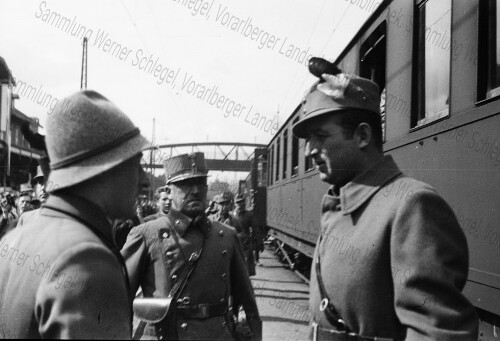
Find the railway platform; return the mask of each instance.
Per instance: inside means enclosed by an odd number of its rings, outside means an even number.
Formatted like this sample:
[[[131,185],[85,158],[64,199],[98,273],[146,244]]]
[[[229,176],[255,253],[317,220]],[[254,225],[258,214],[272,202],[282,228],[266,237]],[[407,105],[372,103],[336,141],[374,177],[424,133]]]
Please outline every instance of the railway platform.
[[[310,314],[308,308],[309,290],[309,286],[285,265],[280,262],[272,249],[267,244],[264,252],[260,254],[260,261],[262,266],[256,266],[256,275],[251,277],[256,297],[260,315],[263,323],[263,340],[267,341],[282,340],[309,340],[309,330],[308,325]]]

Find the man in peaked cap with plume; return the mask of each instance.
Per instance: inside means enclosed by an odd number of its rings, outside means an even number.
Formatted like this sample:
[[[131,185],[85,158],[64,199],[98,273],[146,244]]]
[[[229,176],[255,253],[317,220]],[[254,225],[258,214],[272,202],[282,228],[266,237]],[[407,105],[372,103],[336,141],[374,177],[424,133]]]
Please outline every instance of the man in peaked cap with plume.
[[[310,291],[310,302],[312,338],[319,340],[477,340],[478,322],[474,308],[461,292],[466,282],[468,269],[468,255],[466,239],[451,208],[431,186],[403,175],[390,155],[383,155],[381,124],[379,108],[380,94],[378,85],[367,79],[343,73],[331,74],[316,71],[323,60],[312,58],[310,64],[310,71],[321,79],[304,98],[300,121],[293,126],[294,135],[307,140],[306,153],[314,160],[321,179],[332,185],[322,201],[321,233],[316,247],[311,274]],[[397,189],[403,187],[411,189],[402,196]]]
[[[148,147],[148,143],[128,117],[110,101],[95,91],[85,90],[74,94],[58,104],[46,123],[46,142],[51,170],[48,181],[54,185],[49,188],[50,196],[42,207],[38,217],[13,231],[0,241],[0,306],[1,336],[15,338],[71,338],[94,339],[125,339],[131,337],[131,304],[125,265],[113,242],[111,220],[134,215],[135,198],[141,186],[149,185],[140,164],[141,151]]]
[[[175,314],[167,314],[166,324],[140,322],[133,338],[149,338],[191,340],[231,340],[236,337],[233,333],[234,313],[238,312],[239,306],[243,306],[254,340],[260,340],[262,327],[253,291],[246,268],[243,253],[235,230],[216,221],[211,221],[205,216],[208,172],[206,167],[203,153],[181,155],[168,159],[164,162],[167,184],[171,188],[172,204],[167,215],[134,228],[130,233],[122,251],[128,269],[132,294],[141,286],[144,297],[165,298],[172,298],[171,305],[175,305]]]

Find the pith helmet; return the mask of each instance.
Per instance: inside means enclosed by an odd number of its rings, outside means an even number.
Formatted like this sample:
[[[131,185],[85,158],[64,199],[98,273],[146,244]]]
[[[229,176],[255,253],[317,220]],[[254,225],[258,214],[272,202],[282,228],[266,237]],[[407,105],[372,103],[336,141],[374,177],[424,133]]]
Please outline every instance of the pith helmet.
[[[113,168],[136,155],[151,145],[146,138],[141,135],[139,130],[125,114],[109,100],[97,92],[89,90],[85,90],[76,93],[59,102],[47,119],[45,140],[50,161],[50,170],[49,181],[55,185],[51,186],[51,191],[72,186],[92,178]]]
[[[166,178],[166,184],[169,185],[169,184],[193,178],[204,178],[208,177],[208,170],[205,163],[204,153],[198,152],[196,153],[184,154],[173,157],[164,161],[164,166]]]
[[[306,128],[311,119],[327,114],[348,109],[357,109],[366,110],[372,112],[376,115],[380,115],[380,95],[379,88],[377,84],[369,80],[352,74],[341,73],[336,75],[323,74],[322,78],[325,82],[320,83],[313,87],[309,93],[307,93],[302,103],[301,112],[301,119],[293,127],[293,133],[300,138],[307,138],[309,134]]]

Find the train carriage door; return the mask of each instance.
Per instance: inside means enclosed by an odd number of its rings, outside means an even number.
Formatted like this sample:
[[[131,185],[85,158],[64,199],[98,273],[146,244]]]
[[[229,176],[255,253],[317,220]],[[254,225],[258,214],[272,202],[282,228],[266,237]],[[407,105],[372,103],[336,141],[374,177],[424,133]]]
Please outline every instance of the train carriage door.
[[[360,53],[360,76],[371,80],[378,84],[381,94],[381,111],[383,140],[385,143],[385,125],[386,117],[385,102],[386,68],[386,23],[384,20],[364,42],[361,46]]]

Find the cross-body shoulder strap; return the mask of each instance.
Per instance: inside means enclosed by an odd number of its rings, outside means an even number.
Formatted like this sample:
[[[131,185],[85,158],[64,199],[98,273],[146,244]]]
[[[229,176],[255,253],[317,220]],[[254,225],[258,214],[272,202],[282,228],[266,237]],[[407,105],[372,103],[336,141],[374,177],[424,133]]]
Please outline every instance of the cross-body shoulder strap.
[[[316,261],[315,263],[317,279],[321,297],[322,299],[319,308],[320,311],[325,313],[327,319],[333,326],[342,331],[350,332],[349,328],[338,312],[329,298],[326,292],[322,278],[321,272],[320,259],[320,253],[318,249],[317,255]],[[318,244],[318,248],[321,245],[322,236],[321,235]]]
[[[205,239],[206,238],[202,238],[202,244],[198,252],[192,254],[188,260],[187,258],[187,265],[184,269],[179,279],[173,287],[169,293],[169,297],[175,299],[176,301],[178,297],[182,292],[188,280],[195,268],[199,258],[200,258],[204,247]],[[184,255],[182,247],[179,242],[175,229],[171,228],[171,232],[174,238],[174,240],[180,250]]]

